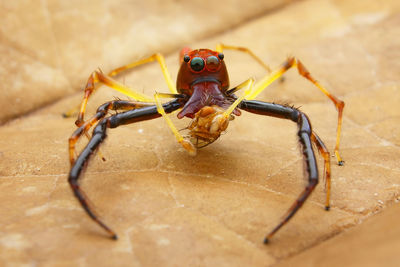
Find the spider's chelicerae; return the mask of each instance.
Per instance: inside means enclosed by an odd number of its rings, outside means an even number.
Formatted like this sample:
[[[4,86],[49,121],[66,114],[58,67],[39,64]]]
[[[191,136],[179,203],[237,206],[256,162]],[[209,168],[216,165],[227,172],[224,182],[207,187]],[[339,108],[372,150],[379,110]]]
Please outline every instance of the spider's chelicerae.
[[[215,52],[208,49],[192,50],[188,48],[182,49],[180,56],[181,63],[177,78],[176,87],[173,83],[166,67],[164,57],[158,54],[119,68],[112,71],[107,75],[98,69],[91,74],[85,87],[84,96],[76,123],[79,127],[72,135],[69,140],[69,154],[71,166],[68,180],[75,195],[89,216],[110,234],[113,239],[117,239],[116,233],[100,220],[89,205],[88,200],[78,182],[82,171],[94,152],[105,139],[108,128],[114,128],[123,125],[163,117],[178,141],[190,154],[194,155],[197,149],[213,142],[220,137],[221,133],[226,130],[233,117],[241,115],[241,110],[257,114],[291,120],[298,125],[298,138],[305,164],[308,183],[304,190],[290,208],[283,219],[264,239],[264,243],[268,243],[271,238],[297,211],[303,204],[314,189],[318,182],[318,170],[315,155],[312,145],[314,143],[324,159],[326,186],[326,199],[325,208],[329,211],[330,187],[330,154],[322,141],[312,129],[309,119],[304,113],[294,107],[254,100],[269,84],[278,79],[288,70],[293,67],[297,68],[299,74],[311,82],[326,95],[334,104],[338,111],[337,136],[336,140],[335,153],[338,164],[343,165],[339,152],[340,135],[344,102],[330,93],[312,77],[305,67],[297,58],[290,57],[274,72],[247,48],[218,44]],[[154,97],[150,97],[135,91],[111,78],[120,72],[155,60],[159,63],[168,86],[170,93],[155,93]],[[251,78],[229,90],[229,80],[223,52],[224,49],[232,49],[247,53],[260,63],[268,73],[263,79],[256,83]],[[107,102],[99,107],[96,113],[91,119],[84,121],[84,116],[88,99],[95,89],[95,83],[102,83],[125,94],[135,100],[115,100]],[[180,120],[185,117],[192,119],[188,127],[189,132],[188,136],[182,136],[170,119],[168,114],[179,109],[177,116]],[[89,129],[94,126],[93,132],[88,144],[75,159],[75,144],[82,135],[88,135]],[[172,100],[163,104],[159,98],[172,98]],[[239,97],[234,94],[241,89],[245,92]],[[110,109],[118,113],[109,115]]]

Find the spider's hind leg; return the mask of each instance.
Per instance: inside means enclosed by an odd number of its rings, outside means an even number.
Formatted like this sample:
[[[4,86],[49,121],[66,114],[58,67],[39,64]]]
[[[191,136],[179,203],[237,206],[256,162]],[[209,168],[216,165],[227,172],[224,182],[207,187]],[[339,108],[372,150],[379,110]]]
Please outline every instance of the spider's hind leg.
[[[314,144],[315,144],[317,148],[324,160],[324,175],[325,187],[326,195],[325,210],[329,210],[330,208],[330,202],[331,182],[331,176],[330,157],[330,153],[326,147],[323,142],[315,132],[312,132],[311,139]]]
[[[105,74],[99,69],[95,70],[89,77],[86,84],[84,91],[84,96],[80,105],[78,108],[79,112],[78,117],[76,121],[76,126],[81,126],[84,122],[84,116],[86,111],[86,107],[90,96],[94,93],[98,86],[96,86],[97,83],[101,83],[115,90],[120,92],[133,99],[137,101],[148,102],[153,102],[153,99],[129,87],[128,87],[112,78],[122,72],[142,65],[148,63],[155,61],[159,63],[162,73],[169,89],[171,93],[176,94],[177,90],[172,80],[168,70],[165,63],[165,60],[162,54],[156,53],[151,56],[120,67],[115,69],[111,71],[107,74]],[[62,115],[65,117],[71,117],[75,112],[77,108],[73,108]]]
[[[336,136],[336,142],[334,151],[337,161],[338,165],[342,166],[344,163],[339,153],[340,137],[341,133],[342,119],[343,115],[343,111],[345,103],[332,94],[315,79],[306,68],[301,61],[294,57],[290,57],[285,61],[284,61],[280,68],[272,72],[266,76],[254,86],[254,89],[251,95],[246,98],[250,100],[254,99],[267,87],[273,82],[280,77],[290,69],[296,67],[299,74],[308,80],[312,83],[324,94],[332,101],[336,108],[338,112],[338,118]]]
[[[89,76],[84,92],[84,96],[80,106],[78,117],[75,123],[78,127],[84,124],[84,118],[86,111],[86,109],[89,98],[95,90],[97,83],[101,83],[115,90],[120,92],[125,95],[137,101],[152,103],[153,99],[121,83],[114,79],[110,76],[105,74],[99,69],[97,69]]]
[[[219,43],[216,47],[216,51],[222,53],[224,49],[230,50],[234,50],[245,53],[249,55],[263,67],[267,72],[267,73],[271,73],[271,68],[265,63],[255,54],[249,49],[246,47],[235,46],[222,44],[223,43]]]

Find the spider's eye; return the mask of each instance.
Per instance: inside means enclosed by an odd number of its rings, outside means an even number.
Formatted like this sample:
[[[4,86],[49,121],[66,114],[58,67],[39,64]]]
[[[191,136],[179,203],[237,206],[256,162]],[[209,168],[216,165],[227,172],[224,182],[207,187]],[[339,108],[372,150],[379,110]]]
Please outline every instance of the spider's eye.
[[[202,70],[203,70],[203,69],[205,65],[203,59],[199,57],[195,57],[191,60],[190,64],[191,68],[195,71],[198,72]]]
[[[219,59],[223,60],[224,58],[224,54],[223,53],[219,53],[218,55]]]
[[[207,56],[206,65],[207,63],[207,68],[212,71],[213,70],[217,70],[217,69],[219,66],[219,59],[215,56],[209,56],[208,58]]]
[[[189,62],[190,61],[190,57],[187,55],[185,55],[183,59],[185,63],[186,62]]]

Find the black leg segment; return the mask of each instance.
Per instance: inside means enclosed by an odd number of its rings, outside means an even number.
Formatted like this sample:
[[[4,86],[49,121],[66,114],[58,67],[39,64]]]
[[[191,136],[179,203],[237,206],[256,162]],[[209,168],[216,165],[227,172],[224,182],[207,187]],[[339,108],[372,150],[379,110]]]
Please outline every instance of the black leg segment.
[[[125,101],[111,101],[99,107],[98,111],[93,119],[93,123],[98,122],[93,131],[90,141],[82,151],[76,160],[71,160],[72,165],[69,175],[68,180],[73,191],[82,206],[90,217],[109,233],[110,237],[114,239],[118,239],[116,233],[100,220],[91,207],[90,207],[88,199],[85,195],[84,191],[80,188],[78,181],[85,166],[89,163],[90,158],[107,136],[107,128],[115,128],[121,125],[157,118],[162,115],[158,113],[156,105],[145,106],[140,108]],[[182,107],[182,101],[176,99],[164,104],[163,105],[165,112],[170,113]],[[72,138],[74,143],[90,125],[90,120],[76,130]],[[106,113],[112,107],[116,109],[129,110],[124,112],[107,117],[105,117]]]
[[[295,108],[287,106],[259,101],[251,100],[243,100],[239,106],[242,109],[252,113],[286,119],[292,120],[292,121],[297,123],[298,127],[298,135],[301,151],[303,155],[306,173],[308,180],[308,184],[302,193],[298,197],[296,201],[292,205],[287,212],[283,220],[268,234],[264,240],[264,243],[268,243],[272,237],[282,226],[286,224],[301,207],[314,189],[318,182],[318,169],[314,151],[312,145],[312,128],[308,118],[304,113]]]

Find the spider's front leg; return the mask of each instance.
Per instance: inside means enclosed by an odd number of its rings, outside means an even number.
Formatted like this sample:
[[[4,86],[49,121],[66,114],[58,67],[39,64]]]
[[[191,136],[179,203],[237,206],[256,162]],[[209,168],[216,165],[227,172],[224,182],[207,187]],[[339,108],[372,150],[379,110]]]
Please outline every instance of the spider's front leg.
[[[70,139],[70,155],[71,167],[68,180],[75,195],[86,212],[91,218],[110,234],[113,239],[117,239],[116,233],[100,220],[91,207],[90,207],[88,199],[83,191],[80,187],[78,181],[84,166],[86,166],[91,156],[98,148],[101,143],[105,140],[106,136],[107,128],[115,128],[121,125],[157,118],[161,116],[158,112],[156,105],[152,105],[138,108],[128,101],[111,101],[101,106],[95,116],[90,120],[86,122],[74,132]],[[79,137],[93,125],[96,123],[98,122],[93,131],[90,141],[82,151],[76,160],[74,159],[75,148],[75,144]],[[182,101],[178,99],[175,99],[162,105],[166,113],[170,113],[182,107]],[[105,117],[109,109],[114,109],[118,107],[121,109],[132,109],[122,113],[116,114],[109,117]]]
[[[304,190],[290,208],[282,221],[268,234],[264,240],[264,243],[268,243],[275,233],[292,218],[295,213],[299,210],[317,185],[319,177],[317,164],[314,151],[313,152],[312,142],[314,142],[325,159],[325,172],[327,192],[326,210],[329,210],[330,178],[330,158],[329,153],[321,140],[312,130],[312,128],[308,118],[304,113],[292,107],[259,101],[247,100],[243,100],[239,106],[242,109],[252,113],[291,120],[297,123],[298,127],[298,136],[305,164],[308,177],[308,184]]]

